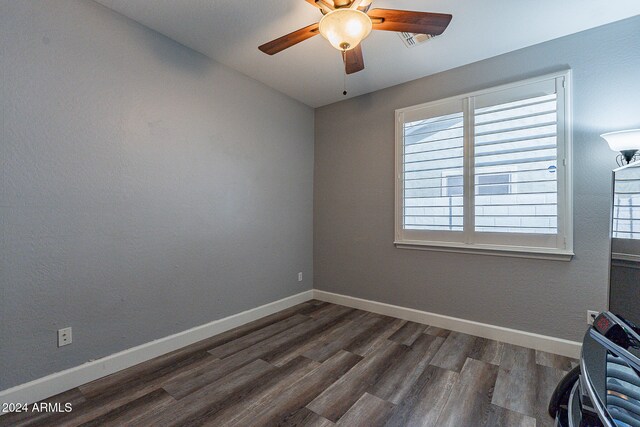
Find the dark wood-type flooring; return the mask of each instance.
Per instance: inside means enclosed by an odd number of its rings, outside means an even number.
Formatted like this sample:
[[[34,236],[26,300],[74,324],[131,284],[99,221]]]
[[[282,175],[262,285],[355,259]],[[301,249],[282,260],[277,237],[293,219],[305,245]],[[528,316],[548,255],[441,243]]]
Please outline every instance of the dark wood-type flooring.
[[[73,404],[73,412],[54,414],[8,414],[0,417],[0,426],[44,425],[49,426],[268,426],[451,426],[455,427],[510,426],[516,427],[553,426],[553,421],[546,413],[548,400],[556,384],[575,363],[573,359],[318,301],[310,301],[79,387],[47,400]]]

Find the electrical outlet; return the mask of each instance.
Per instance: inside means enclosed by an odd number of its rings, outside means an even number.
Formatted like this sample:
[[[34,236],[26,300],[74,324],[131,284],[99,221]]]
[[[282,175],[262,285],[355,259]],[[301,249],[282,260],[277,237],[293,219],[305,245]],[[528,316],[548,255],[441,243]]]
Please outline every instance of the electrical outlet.
[[[68,345],[72,343],[72,330],[71,326],[66,328],[60,329],[58,331],[58,347],[60,347]]]
[[[303,278],[303,274],[304,273],[300,272],[298,274],[298,282],[302,282]]]
[[[587,312],[587,323],[592,326],[595,319],[599,314],[599,311],[589,310]]]

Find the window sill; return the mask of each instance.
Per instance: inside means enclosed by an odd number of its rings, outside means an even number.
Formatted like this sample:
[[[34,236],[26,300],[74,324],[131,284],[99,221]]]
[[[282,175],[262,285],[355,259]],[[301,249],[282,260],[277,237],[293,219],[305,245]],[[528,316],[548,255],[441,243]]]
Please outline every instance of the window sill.
[[[416,241],[395,241],[394,243],[397,249],[406,249],[461,253],[522,258],[539,259],[570,262],[574,255],[573,251],[553,249],[551,248],[533,248],[517,246],[507,246],[480,244],[471,244],[440,242]]]
[[[611,256],[612,260],[621,261],[635,262],[636,263],[640,262],[640,256],[635,254],[620,253],[616,252],[612,252]]]

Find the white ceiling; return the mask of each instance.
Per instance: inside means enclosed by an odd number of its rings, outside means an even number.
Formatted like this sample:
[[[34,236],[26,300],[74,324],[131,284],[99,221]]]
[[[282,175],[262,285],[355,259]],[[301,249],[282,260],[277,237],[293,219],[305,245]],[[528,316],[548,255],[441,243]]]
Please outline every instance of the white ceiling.
[[[97,0],[104,5],[265,84],[313,107],[321,106],[343,99],[343,66],[340,53],[319,35],[273,56],[269,56],[256,49],[259,45],[292,31],[318,21],[322,14],[304,0]],[[374,0],[373,7],[447,13],[453,14],[453,20],[443,35],[409,50],[395,32],[375,31],[362,43],[366,69],[347,78],[348,97],[370,92],[604,24],[640,14],[640,0],[631,0]]]

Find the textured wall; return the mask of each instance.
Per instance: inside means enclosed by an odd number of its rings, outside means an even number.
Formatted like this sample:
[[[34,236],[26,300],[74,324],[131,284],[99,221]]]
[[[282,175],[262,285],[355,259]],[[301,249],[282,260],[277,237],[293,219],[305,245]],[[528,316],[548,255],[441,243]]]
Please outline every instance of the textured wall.
[[[0,0],[0,162],[0,390],[21,383],[312,288],[312,216],[313,110],[257,82],[220,65],[89,0]],[[74,344],[56,349],[56,329],[72,325]],[[298,270],[306,275],[302,285],[297,282]]]
[[[605,131],[640,127],[639,80],[640,58],[640,16],[521,50],[328,106],[316,109],[314,197],[314,286],[319,289],[547,335],[579,340],[585,328],[586,309],[604,309],[607,299],[611,171],[615,166],[615,155],[598,136]],[[574,69],[574,202],[575,258],[570,262],[551,261],[399,249],[394,248],[394,110],[566,68]]]

